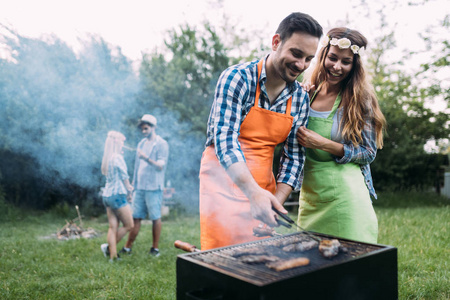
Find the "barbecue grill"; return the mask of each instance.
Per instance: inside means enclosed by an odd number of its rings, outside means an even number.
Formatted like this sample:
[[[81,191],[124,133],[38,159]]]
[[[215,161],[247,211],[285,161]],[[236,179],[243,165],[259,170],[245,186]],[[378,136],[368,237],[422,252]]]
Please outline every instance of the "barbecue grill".
[[[365,243],[334,237],[329,235],[314,233],[318,237],[324,239],[338,239],[342,246],[347,250],[330,259],[323,257],[316,248],[303,252],[289,253],[273,245],[274,241],[294,239],[301,235],[308,237],[303,231],[290,234],[232,246],[178,255],[177,260],[177,299],[231,299],[235,300],[270,299],[398,299],[397,274],[397,249],[391,246]],[[310,261],[309,265],[278,272],[269,268],[264,264],[247,264],[232,256],[234,250],[249,247],[256,247],[263,247],[281,259],[297,257],[307,257]]]

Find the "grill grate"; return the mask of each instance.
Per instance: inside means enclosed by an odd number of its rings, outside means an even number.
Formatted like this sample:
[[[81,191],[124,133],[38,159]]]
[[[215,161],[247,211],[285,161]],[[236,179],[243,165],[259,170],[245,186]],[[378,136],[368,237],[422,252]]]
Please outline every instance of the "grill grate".
[[[271,283],[294,277],[320,269],[340,264],[365,255],[375,253],[385,247],[372,244],[367,244],[350,240],[338,239],[342,246],[349,250],[345,253],[341,252],[336,256],[331,259],[324,258],[319,252],[317,247],[307,251],[291,253],[283,251],[281,248],[271,245],[274,241],[284,240],[288,241],[300,238],[305,241],[312,240],[307,234],[300,232],[290,234],[228,247],[188,254],[189,258],[207,267],[242,280],[259,286],[263,286]],[[285,259],[297,257],[306,257],[311,260],[309,265],[278,272],[269,268],[263,264],[248,264],[232,257],[231,253],[237,249],[254,247],[262,247],[272,255]],[[324,238],[330,238],[326,235],[316,234]]]

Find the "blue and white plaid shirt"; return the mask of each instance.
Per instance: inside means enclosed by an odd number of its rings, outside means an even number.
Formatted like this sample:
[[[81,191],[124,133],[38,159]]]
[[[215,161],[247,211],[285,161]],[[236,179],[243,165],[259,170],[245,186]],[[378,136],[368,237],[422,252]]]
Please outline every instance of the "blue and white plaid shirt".
[[[370,194],[373,198],[377,199],[377,195],[374,188],[371,173],[370,165],[374,160],[376,156],[377,151],[376,140],[376,133],[371,122],[367,122],[367,124],[362,132],[362,142],[355,147],[350,141],[346,141],[343,145],[344,145],[344,156],[341,158],[335,158],[335,161],[340,164],[350,163],[354,163],[359,164],[363,175],[365,180],[365,182]]]
[[[254,106],[257,82],[257,60],[229,67],[222,73],[216,86],[215,97],[211,110],[208,122],[206,147],[214,144],[217,157],[222,166],[226,168],[237,162],[245,162],[245,157],[241,149],[238,139],[241,125],[250,110]],[[298,144],[296,137],[297,129],[301,126],[307,126],[309,111],[309,98],[307,94],[300,86],[298,82],[287,85],[271,106],[265,85],[267,79],[265,65],[266,55],[260,77],[260,84],[261,90],[259,106],[268,110],[285,114],[288,100],[292,95],[291,115],[294,119],[291,130],[284,144],[277,177],[277,182],[289,184],[294,190],[300,189],[301,182],[299,180],[304,165],[305,149]]]
[[[127,172],[127,167],[124,159],[122,155],[118,154],[113,154],[110,159],[108,163],[108,169],[106,177],[106,184],[102,196],[105,197],[109,197],[113,195],[128,194],[123,181],[130,178]]]

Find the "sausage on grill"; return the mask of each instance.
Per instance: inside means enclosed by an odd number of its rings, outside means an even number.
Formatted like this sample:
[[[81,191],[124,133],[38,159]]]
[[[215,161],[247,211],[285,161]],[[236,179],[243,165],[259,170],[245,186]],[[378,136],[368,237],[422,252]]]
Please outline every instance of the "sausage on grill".
[[[266,266],[278,272],[289,269],[297,267],[309,265],[310,261],[308,258],[302,257],[298,257],[293,259],[277,261],[267,263]]]

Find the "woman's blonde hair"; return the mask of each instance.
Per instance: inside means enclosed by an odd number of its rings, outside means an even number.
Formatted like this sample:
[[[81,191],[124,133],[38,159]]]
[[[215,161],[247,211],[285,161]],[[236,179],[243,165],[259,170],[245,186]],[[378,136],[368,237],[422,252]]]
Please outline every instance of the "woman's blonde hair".
[[[365,69],[359,54],[354,54],[352,69],[347,77],[341,84],[341,107],[343,107],[343,118],[341,119],[340,126],[343,138],[350,141],[355,145],[362,143],[362,133],[368,117],[372,120],[376,136],[376,142],[378,150],[383,147],[383,135],[385,130],[386,122],[385,118],[380,109],[374,89],[372,85],[367,78]],[[330,40],[334,38],[339,39],[344,37],[350,40],[352,45],[356,45],[362,48],[367,48],[367,39],[357,31],[343,27],[331,29],[327,34]],[[326,80],[325,60],[330,48],[329,42],[328,45],[322,48],[319,53],[319,61],[312,72],[310,81],[312,85],[318,86]]]
[[[116,153],[120,153],[121,149],[122,149],[123,143],[126,139],[124,135],[122,133],[115,131],[109,131],[105,142],[104,151],[101,168],[102,174],[106,176],[108,171],[108,163],[112,155]]]

